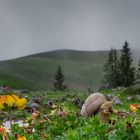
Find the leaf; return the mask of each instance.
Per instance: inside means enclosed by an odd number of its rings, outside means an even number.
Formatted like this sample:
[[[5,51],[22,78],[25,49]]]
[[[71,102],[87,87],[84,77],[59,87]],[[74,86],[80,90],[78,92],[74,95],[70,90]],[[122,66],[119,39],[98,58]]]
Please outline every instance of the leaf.
[[[130,110],[135,113],[136,113],[137,110],[140,109],[140,104],[130,104],[129,107],[130,105]]]

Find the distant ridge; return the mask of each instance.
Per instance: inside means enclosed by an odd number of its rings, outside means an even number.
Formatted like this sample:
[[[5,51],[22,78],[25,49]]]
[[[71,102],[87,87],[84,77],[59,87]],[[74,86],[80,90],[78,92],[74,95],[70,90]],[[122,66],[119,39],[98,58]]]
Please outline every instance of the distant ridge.
[[[105,50],[93,51],[88,51],[80,50],[66,49],[60,49],[58,50],[47,51],[45,52],[37,53],[26,56],[20,57],[18,58],[32,57],[52,57],[53,56],[54,58],[54,55],[61,56],[62,57],[67,55],[71,55],[72,53],[76,55],[76,54],[80,54],[79,53],[83,55],[87,55],[91,54],[92,55],[94,53],[104,53],[102,54],[107,53],[109,52]]]

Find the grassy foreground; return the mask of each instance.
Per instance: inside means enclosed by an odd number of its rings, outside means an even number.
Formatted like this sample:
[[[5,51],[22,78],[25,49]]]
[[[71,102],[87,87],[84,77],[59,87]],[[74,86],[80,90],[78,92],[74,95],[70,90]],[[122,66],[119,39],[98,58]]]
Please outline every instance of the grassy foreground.
[[[28,107],[34,98],[39,99],[40,104],[41,106],[37,115],[33,119],[32,113],[27,109],[20,111],[16,111],[13,115],[14,120],[22,120],[26,125],[21,127],[17,124],[12,125],[12,135],[7,133],[9,140],[17,140],[14,136],[19,135],[25,136],[27,140],[140,140],[140,112],[133,113],[122,117],[118,116],[112,115],[111,119],[113,123],[111,124],[105,124],[99,121],[98,116],[90,118],[85,118],[80,115],[80,110],[76,104],[72,100],[75,94],[78,99],[85,101],[86,97],[87,97],[86,93],[72,92],[56,92],[47,91],[43,92],[36,92],[26,93],[22,94],[28,101],[27,105]],[[112,93],[112,91],[115,95],[120,94],[120,98],[124,105],[117,105],[113,107],[121,111],[130,112],[129,104],[134,103],[138,102],[133,100],[127,102],[127,95],[121,90],[116,90],[114,91],[110,90],[108,91],[104,91],[104,94]],[[48,101],[53,100],[55,107],[52,108],[48,107]],[[1,113],[1,124],[6,118]],[[62,97],[66,98],[62,100]],[[22,95],[17,92],[17,94]]]

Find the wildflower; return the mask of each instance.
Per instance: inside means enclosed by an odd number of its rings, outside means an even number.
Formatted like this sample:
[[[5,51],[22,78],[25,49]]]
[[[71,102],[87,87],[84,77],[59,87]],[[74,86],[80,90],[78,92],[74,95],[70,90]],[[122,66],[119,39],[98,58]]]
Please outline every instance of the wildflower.
[[[11,90],[12,89],[8,86],[6,85],[3,85],[2,88],[3,92],[7,92]]]
[[[0,98],[0,110],[5,110],[7,107],[13,109],[14,108],[19,109],[23,109],[27,101],[25,98],[19,98],[17,95],[13,94],[11,95],[2,95]]]
[[[26,137],[22,136],[23,135],[18,135],[17,138],[17,140],[27,140]]]
[[[14,97],[13,99],[11,95],[2,95],[0,98],[0,110],[4,109],[6,107],[4,106],[12,107],[15,102]]]
[[[58,114],[62,117],[64,117],[67,113],[63,111],[62,111]]]
[[[12,128],[11,130],[12,124],[12,111],[15,109],[23,109],[24,108],[27,101],[25,98],[20,98],[16,95],[15,94],[9,95],[11,94],[7,95],[4,95],[0,96],[0,110],[2,111],[6,111],[8,115],[10,123],[10,131],[12,134]]]
[[[0,134],[2,135],[3,139],[3,140],[7,140],[6,130],[5,127],[1,126],[0,127]]]
[[[33,120],[35,120],[37,116],[38,116],[40,112],[38,111],[34,111],[31,115]]]
[[[17,107],[19,109],[23,109],[24,108],[27,101],[25,98],[20,98],[16,95],[14,94],[10,95],[15,99],[15,107]]]

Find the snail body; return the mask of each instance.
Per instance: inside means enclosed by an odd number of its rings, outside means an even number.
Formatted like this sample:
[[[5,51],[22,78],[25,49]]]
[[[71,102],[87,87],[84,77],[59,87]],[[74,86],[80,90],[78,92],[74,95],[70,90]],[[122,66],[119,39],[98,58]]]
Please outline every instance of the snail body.
[[[94,93],[90,95],[86,100],[82,107],[81,111],[81,115],[85,117],[91,117],[95,115],[99,115],[101,121],[107,123],[111,122],[110,121],[110,119],[109,119],[112,113],[118,114],[116,113],[118,112],[114,109],[113,108],[113,102],[115,101],[116,97],[111,101],[107,101],[106,97],[101,93]]]

